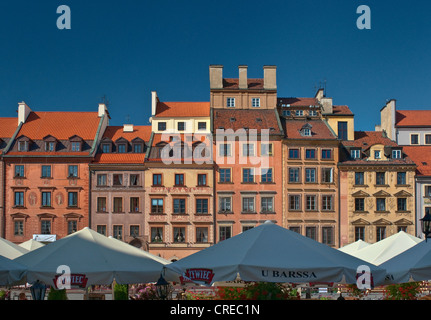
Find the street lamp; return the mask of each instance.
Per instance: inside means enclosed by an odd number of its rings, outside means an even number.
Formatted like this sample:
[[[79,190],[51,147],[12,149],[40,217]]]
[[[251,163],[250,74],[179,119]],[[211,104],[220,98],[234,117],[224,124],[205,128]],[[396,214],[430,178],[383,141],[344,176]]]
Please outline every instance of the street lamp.
[[[37,280],[30,288],[33,300],[44,300],[46,291],[46,286],[42,283]]]
[[[425,215],[421,220],[420,218],[421,223],[421,227],[422,231],[425,235],[425,238],[427,242],[428,235],[431,234],[431,216],[428,210]]]
[[[155,285],[156,287],[157,296],[162,300],[166,300],[169,294],[170,288],[170,284],[164,279],[162,275],[160,275],[160,277]]]

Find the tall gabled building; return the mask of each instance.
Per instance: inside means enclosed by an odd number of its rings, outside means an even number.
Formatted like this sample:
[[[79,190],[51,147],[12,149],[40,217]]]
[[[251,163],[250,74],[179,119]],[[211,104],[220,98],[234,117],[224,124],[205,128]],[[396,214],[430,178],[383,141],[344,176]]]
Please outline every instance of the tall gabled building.
[[[5,164],[5,220],[6,224],[5,235],[6,239],[18,243],[34,238],[43,241],[49,241],[60,238],[89,225],[89,164],[96,152],[98,143],[109,120],[109,116],[106,106],[101,104],[97,112],[55,112],[33,111],[23,102],[19,104],[17,124],[19,128],[3,157]]]

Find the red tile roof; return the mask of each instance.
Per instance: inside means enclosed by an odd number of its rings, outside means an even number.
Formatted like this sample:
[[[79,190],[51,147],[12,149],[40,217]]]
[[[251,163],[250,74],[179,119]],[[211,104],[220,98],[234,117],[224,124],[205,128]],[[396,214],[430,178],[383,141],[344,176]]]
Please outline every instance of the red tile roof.
[[[353,115],[353,114],[349,107],[345,105],[334,105],[333,108],[333,115]]]
[[[97,112],[31,112],[22,127],[18,135],[19,136],[24,135],[33,140],[42,140],[46,135],[51,135],[60,140],[66,140],[73,135],[77,135],[86,140],[93,140],[96,136],[97,131],[100,120]]]
[[[101,153],[96,155],[94,160],[93,163],[106,164],[137,164],[144,163],[145,159],[145,153]]]
[[[397,110],[396,115],[395,126],[400,127],[431,127],[431,110]]]
[[[246,128],[259,130],[268,129],[270,130],[269,134],[281,134],[276,114],[276,110],[272,109],[252,110],[254,109],[239,109],[235,110],[227,109],[218,109],[214,111],[214,131],[222,128],[226,130],[231,129],[235,130]]]
[[[248,89],[255,90],[263,90],[264,88],[264,79],[259,78],[257,79],[249,78],[248,77],[247,82]],[[226,89],[234,89],[238,90],[239,88],[239,79],[237,78],[224,78],[223,81],[223,88]]]
[[[361,148],[362,150],[366,150],[373,145],[377,144],[381,144],[385,146],[398,146],[396,142],[395,142],[389,138],[384,136],[382,131],[355,131],[354,136],[354,141],[341,141],[344,146]]]
[[[416,172],[418,176],[431,176],[431,146],[404,146],[403,151],[416,163],[417,167]]]
[[[140,138],[145,141],[148,142],[150,139],[152,127],[150,125],[146,126],[138,126],[134,125],[133,128],[133,132],[124,132],[123,130],[123,126],[108,126],[105,131],[102,138],[108,138],[114,141],[122,137],[123,138],[130,142],[134,139],[136,138]]]
[[[18,126],[18,119],[16,118],[0,118],[0,138],[11,138],[13,135]]]
[[[337,140],[337,138],[332,132],[327,124],[322,120],[307,120],[305,119],[301,120],[297,120],[284,119],[282,122],[285,131],[286,139],[296,139],[313,140],[326,139],[324,140],[330,139]],[[301,130],[305,124],[311,125],[311,136],[305,136],[301,135]]]
[[[320,104],[316,98],[308,98],[294,97],[290,97],[288,98],[278,98],[278,102],[279,106],[283,104],[288,104],[293,107],[300,106],[309,107],[310,105],[317,106]]]
[[[210,102],[158,102],[156,108],[156,117],[210,117]]]

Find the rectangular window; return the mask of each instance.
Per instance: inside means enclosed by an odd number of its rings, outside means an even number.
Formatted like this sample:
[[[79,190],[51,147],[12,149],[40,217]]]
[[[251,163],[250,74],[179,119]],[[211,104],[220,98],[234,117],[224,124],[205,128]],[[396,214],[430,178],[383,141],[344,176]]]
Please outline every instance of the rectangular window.
[[[303,110],[296,110],[295,113],[296,116],[303,116],[304,114]]]
[[[322,183],[332,183],[333,181],[333,168],[323,168],[321,169],[322,177]]]
[[[158,122],[158,131],[165,131],[166,129],[166,122]]]
[[[107,184],[107,175],[105,174],[97,174],[97,186],[106,186]]]
[[[184,199],[173,199],[173,213],[176,214],[185,214],[186,212],[186,200]]]
[[[138,143],[134,143],[136,144],[133,144],[133,152],[136,153],[142,153],[143,151],[142,144]]]
[[[291,115],[291,111],[289,110],[283,110],[282,112],[282,116],[283,116],[287,117]]]
[[[114,225],[113,228],[113,238],[120,240],[124,239],[123,238],[123,226],[119,225]]]
[[[321,158],[324,159],[332,159],[332,150],[330,149],[322,149],[321,152]]]
[[[323,195],[322,198],[322,211],[332,211],[333,209],[333,197],[329,195]]]
[[[199,214],[208,214],[208,199],[196,199],[196,213]]]
[[[385,185],[385,172],[376,172],[376,185]]]
[[[377,227],[376,230],[376,240],[378,241],[382,240],[386,238],[386,227]]]
[[[376,198],[376,211],[386,211],[386,199],[384,198]]]
[[[206,130],[207,126],[207,123],[205,122],[198,122],[198,130]]]
[[[254,197],[243,197],[242,200],[242,212],[246,212],[250,213],[251,212],[255,212],[255,208],[254,204],[255,200]]]
[[[425,134],[425,144],[431,144],[431,134]]]
[[[23,236],[24,234],[24,221],[20,220],[15,220],[14,223],[14,235],[17,236]]]
[[[235,107],[235,98],[227,98],[227,107]]]
[[[231,212],[231,197],[220,197],[219,200],[219,206],[220,212]]]
[[[273,181],[273,175],[272,168],[261,168],[261,182],[266,183],[268,183]]]
[[[272,197],[262,197],[261,200],[261,211],[264,212],[274,212],[274,208],[273,204],[274,198]]]
[[[289,149],[289,159],[299,159],[299,149]]]
[[[231,145],[229,144],[220,144],[219,147],[220,148],[219,151],[219,155],[222,156],[231,156]]]
[[[314,159],[316,158],[315,153],[315,149],[306,149],[306,159]]]
[[[318,115],[316,110],[310,110],[309,112],[309,116],[317,116]]]
[[[174,227],[173,229],[174,243],[184,243],[185,241],[185,227]]]
[[[229,168],[220,168],[219,171],[219,182],[231,182],[231,169]]]
[[[49,220],[42,220],[41,223],[41,234],[52,234],[51,231],[51,221]]]
[[[24,177],[24,165],[15,165],[15,172],[14,177]]]
[[[355,198],[355,211],[364,211],[365,209],[365,199],[363,198]]]
[[[207,186],[207,175],[205,174],[198,174],[198,186]]]
[[[252,107],[260,107],[260,98],[252,98]]]
[[[110,145],[111,144],[104,143],[106,144],[102,144],[102,152],[105,153],[109,153],[111,148]]]
[[[96,229],[98,233],[106,236],[107,235],[106,230],[106,225],[97,225]]]
[[[255,155],[254,144],[243,144],[243,156],[253,156]]]
[[[184,174],[175,174],[175,185],[178,186],[184,186]]]
[[[177,130],[180,131],[185,131],[186,127],[186,126],[185,122],[178,122],[177,125]]]
[[[162,214],[163,212],[163,200],[162,198],[159,198],[155,199],[151,199],[151,213],[156,214]]]
[[[69,165],[68,168],[68,177],[78,177],[78,166],[76,165]]]
[[[139,199],[139,197],[130,197],[130,212],[136,213],[140,212]]]
[[[365,227],[361,226],[357,227],[355,227],[355,241],[361,240],[364,241],[365,239]]]
[[[158,243],[163,242],[163,228],[161,227],[151,227],[151,242],[154,243]]]
[[[131,187],[132,186],[139,186],[140,184],[140,175],[138,174],[130,174],[130,183],[129,181]]]
[[[374,158],[377,159],[381,159],[381,151],[380,150],[376,150],[375,152],[374,150]]]
[[[361,157],[361,150],[359,149],[352,149],[350,152],[350,154],[351,158],[356,159],[360,159]]]
[[[397,159],[401,159],[402,154],[401,150],[392,150],[392,158]]]
[[[364,185],[364,172],[355,172],[355,185]]]
[[[161,186],[162,184],[162,174],[153,174],[153,186]]]
[[[406,182],[406,172],[397,172],[397,184],[400,185],[404,185],[408,184]]]
[[[348,126],[347,122],[341,121],[339,121],[338,124],[338,138],[342,140],[348,140]]]
[[[294,183],[299,182],[299,168],[289,168],[289,182]]]
[[[199,243],[207,243],[208,241],[208,228],[206,227],[196,227],[196,242]]]
[[[113,185],[115,186],[119,186],[123,185],[123,175],[121,174],[113,174]]]
[[[316,227],[306,227],[306,237],[310,238],[317,241],[317,231]]]
[[[77,221],[75,220],[71,220],[67,222],[68,233],[66,234],[71,234],[77,231]]]
[[[425,186],[425,197],[431,197],[431,187],[430,185],[426,185],[428,186]]]
[[[45,142],[45,151],[49,152],[54,151],[55,151],[55,143],[53,142]]]
[[[50,178],[51,176],[51,166],[49,165],[42,165],[42,173],[41,177],[44,178]]]
[[[79,142],[72,142],[71,145],[71,150],[75,152],[75,151],[78,152],[79,152],[81,148],[80,147],[81,143]]]
[[[51,207],[51,192],[42,192],[42,206],[45,207]]]
[[[123,211],[123,198],[121,197],[114,197],[113,200],[113,212],[118,213],[124,212]]]
[[[316,169],[314,168],[306,168],[305,171],[305,182],[309,183],[313,183],[316,182]]]
[[[27,151],[28,149],[28,141],[19,141],[18,144],[18,151]]]
[[[77,207],[78,205],[78,193],[76,192],[68,192],[68,207]]]
[[[407,211],[407,199],[405,198],[397,198],[397,210],[400,211]]]
[[[290,229],[288,230],[290,230],[299,234],[301,234],[300,227],[292,226],[288,228]]]
[[[125,153],[126,151],[126,145],[124,144],[119,144],[117,148],[117,152],[120,153]]]
[[[243,182],[245,183],[249,183],[254,182],[254,176],[253,169],[251,168],[243,168]]]
[[[219,229],[219,241],[222,241],[228,239],[232,237],[232,233],[231,226],[220,226]]]
[[[306,210],[309,211],[316,211],[317,209],[317,205],[316,196],[314,195],[306,195]]]
[[[140,236],[140,229],[139,225],[130,225],[129,230],[131,238],[132,237],[136,238]]]
[[[415,145],[419,144],[419,135],[417,134],[411,134],[411,145]]]
[[[322,227],[322,243],[328,245],[333,245],[334,243],[334,232],[333,227]]]
[[[262,143],[261,146],[261,155],[266,156],[272,156],[273,154],[273,144],[267,143]]]
[[[300,204],[300,195],[290,195],[289,198],[289,209],[292,210],[299,210],[301,209]]]
[[[22,191],[18,192],[15,192],[14,195],[14,206],[16,206],[20,207],[24,206],[24,192],[20,192]]]
[[[98,197],[97,200],[97,212],[101,212],[102,213],[106,212],[106,197]]]

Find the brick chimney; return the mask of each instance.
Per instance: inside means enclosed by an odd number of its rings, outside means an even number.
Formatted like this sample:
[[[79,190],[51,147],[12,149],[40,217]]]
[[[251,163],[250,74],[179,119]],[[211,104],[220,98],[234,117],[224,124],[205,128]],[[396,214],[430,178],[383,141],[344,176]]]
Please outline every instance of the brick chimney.
[[[237,68],[239,68],[239,89],[246,89],[248,88],[247,77],[247,71],[248,67],[245,65],[241,65]]]

